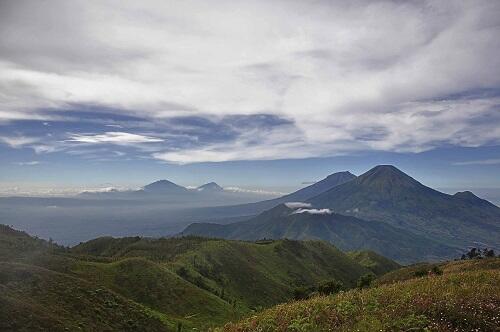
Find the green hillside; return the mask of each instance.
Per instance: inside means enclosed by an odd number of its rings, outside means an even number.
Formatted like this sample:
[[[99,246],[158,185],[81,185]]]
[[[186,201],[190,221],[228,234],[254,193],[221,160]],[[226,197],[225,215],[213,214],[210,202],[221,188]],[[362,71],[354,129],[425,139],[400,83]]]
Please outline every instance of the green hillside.
[[[194,237],[185,237],[153,240],[136,238],[110,239],[97,239],[72,248],[73,252],[94,254],[114,259],[118,258],[145,257],[163,264],[188,281],[198,286],[222,297],[231,303],[248,308],[254,308],[271,305],[291,299],[294,287],[309,285],[329,279],[335,279],[342,282],[348,287],[353,286],[358,278],[370,271],[334,247],[324,242],[312,241],[303,242],[286,240],[270,241],[261,241],[256,243]]]
[[[360,276],[370,273],[369,269],[327,243],[315,241],[266,240],[254,242],[232,241],[194,237],[152,239],[136,237],[114,239],[110,237],[99,238],[71,248],[61,247],[4,226],[0,227],[0,304],[1,329],[30,330],[50,327],[54,330],[88,330],[109,331],[114,330],[175,331],[179,327],[186,331],[195,328],[203,330],[239,319],[253,312],[291,299],[296,288],[333,280],[339,281],[347,288],[354,286]],[[395,262],[386,261],[386,270],[395,267]]]
[[[235,324],[231,323],[217,330],[229,332],[272,331],[478,331],[497,331],[500,322],[498,313],[500,309],[500,270],[497,266],[499,259],[495,258],[473,263],[465,262],[457,262],[444,267],[449,272],[442,275],[433,274],[362,290],[353,290],[330,296],[318,296],[311,299],[279,305]],[[475,268],[470,269],[471,263]],[[465,271],[461,272],[463,266]]]
[[[0,262],[0,331],[75,331],[81,330],[106,331],[135,331],[139,329],[146,331],[167,331],[166,325],[145,307],[131,301],[109,290],[78,278],[30,265]]]
[[[401,266],[395,262],[391,260],[372,251],[364,250],[360,251],[347,252],[347,255],[357,262],[363,266],[367,268],[375,274],[381,276],[391,271],[401,268]]]
[[[348,216],[335,213],[315,214],[307,213],[297,213],[294,209],[282,204],[259,215],[247,221],[224,225],[205,223],[190,224],[181,234],[244,240],[255,240],[263,238],[279,239],[286,238],[297,240],[324,240],[345,251],[360,250],[366,249],[371,250],[402,263],[411,263],[424,260],[435,261],[444,257],[449,258],[455,257],[461,252],[457,248],[453,248],[389,224],[372,220],[363,220],[352,216]]]

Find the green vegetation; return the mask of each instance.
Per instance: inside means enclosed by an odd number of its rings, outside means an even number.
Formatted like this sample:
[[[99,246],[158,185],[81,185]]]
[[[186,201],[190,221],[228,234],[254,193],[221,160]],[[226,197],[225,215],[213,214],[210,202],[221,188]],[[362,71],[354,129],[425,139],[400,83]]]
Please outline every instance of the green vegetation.
[[[356,251],[348,252],[347,255],[357,262],[363,266],[367,268],[376,275],[382,275],[386,273],[391,271],[396,270],[402,266],[393,261],[372,251],[366,250],[361,251]]]
[[[387,279],[379,287],[353,290],[330,296],[316,296],[311,299],[279,305],[237,323],[230,323],[216,330],[230,332],[259,331],[415,331],[496,331],[500,323],[500,259],[492,258],[472,262],[453,262],[446,264],[440,264],[439,269],[443,271],[443,275],[431,274],[421,277],[408,277],[408,280],[389,283]],[[402,269],[405,276],[409,276],[424,265]],[[399,270],[391,274],[400,274]]]
[[[194,328],[203,330],[239,319],[267,307],[292,299],[296,288],[317,285],[321,294],[332,294],[342,288],[355,287],[358,278],[372,271],[325,242],[311,241],[269,240],[253,242],[232,241],[191,237],[160,239],[133,237],[116,239],[109,237],[98,238],[71,248],[65,248],[0,225],[0,325],[0,330],[34,330],[38,329],[65,330],[99,330],[190,331]],[[391,261],[383,262],[388,270],[395,264]]]

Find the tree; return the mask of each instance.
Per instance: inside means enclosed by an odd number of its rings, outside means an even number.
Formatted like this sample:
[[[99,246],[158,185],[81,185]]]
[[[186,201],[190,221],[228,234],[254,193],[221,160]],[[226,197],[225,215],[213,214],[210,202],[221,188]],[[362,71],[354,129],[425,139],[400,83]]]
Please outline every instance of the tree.
[[[486,248],[485,251],[484,256],[489,258],[494,257],[495,257],[495,254],[493,249],[487,250]]]
[[[293,298],[296,300],[301,300],[306,299],[308,298],[310,293],[310,289],[305,287],[298,287],[294,289],[293,294]]]
[[[360,277],[357,282],[357,286],[358,288],[362,288],[369,287],[374,279],[375,279],[375,276],[372,274],[365,274]]]
[[[330,280],[332,281],[327,281],[320,284],[317,288],[318,292],[323,295],[326,295],[335,294],[342,290],[344,287],[342,283],[336,280]]]
[[[436,265],[432,267],[431,272],[435,275],[442,275],[443,273],[443,271]]]
[[[479,252],[477,248],[473,248],[466,254],[469,259],[471,259],[479,257],[481,255],[480,250]]]

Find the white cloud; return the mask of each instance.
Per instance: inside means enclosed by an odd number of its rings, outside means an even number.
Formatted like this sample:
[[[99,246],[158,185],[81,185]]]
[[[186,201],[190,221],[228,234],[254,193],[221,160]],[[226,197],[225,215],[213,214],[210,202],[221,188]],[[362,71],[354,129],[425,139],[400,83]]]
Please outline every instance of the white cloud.
[[[222,188],[226,191],[230,192],[245,193],[262,195],[277,196],[281,196],[286,194],[286,193],[274,191],[268,191],[260,189],[251,189],[236,187],[233,186],[229,187]],[[192,187],[192,189],[196,189],[198,187]]]
[[[40,162],[38,161],[29,161],[25,162],[17,162],[14,164],[21,166],[32,166],[40,164]]]
[[[291,209],[306,208],[308,208],[312,206],[310,203],[298,202],[288,202],[284,205]]]
[[[123,132],[106,132],[102,134],[72,134],[67,141],[70,142],[75,142],[93,144],[100,144],[104,143],[121,145],[125,145],[135,143],[148,143],[161,142],[165,140],[155,137],[149,136],[129,133]]]
[[[458,166],[473,165],[495,165],[500,164],[500,159],[484,159],[482,160],[473,160],[469,161],[455,162],[451,164]]]
[[[318,215],[328,215],[333,214],[333,211],[329,209],[325,208],[326,209],[304,209],[300,208],[292,213],[293,214],[299,214],[304,213]]]
[[[0,105],[0,121],[19,119],[48,119],[69,105],[86,104],[109,106],[129,115],[139,115],[153,120],[187,114],[215,118],[235,114],[246,115],[268,113],[291,120],[295,127],[288,136],[281,130],[246,133],[234,141],[154,153],[156,158],[177,163],[255,159],[303,158],[347,153],[358,150],[423,151],[444,144],[475,146],[500,142],[500,130],[497,125],[500,83],[500,3],[496,1],[434,1],[412,2],[363,1],[355,2],[333,1],[238,1],[126,2],[61,1],[49,2],[13,2],[3,5],[0,15]],[[130,141],[134,138],[114,138],[79,135],[74,142],[97,143]],[[465,91],[495,91],[495,93],[464,98],[460,97]],[[38,110],[52,108],[51,115]]]
[[[0,136],[0,142],[2,142],[8,145],[13,148],[20,148],[25,146],[39,141],[40,139],[36,137],[15,136],[10,137],[6,136]]]

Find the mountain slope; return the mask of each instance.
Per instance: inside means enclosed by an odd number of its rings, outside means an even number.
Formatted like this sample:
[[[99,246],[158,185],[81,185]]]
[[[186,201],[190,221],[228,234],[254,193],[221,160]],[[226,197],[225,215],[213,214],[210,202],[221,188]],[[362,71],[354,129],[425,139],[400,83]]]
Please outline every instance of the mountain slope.
[[[371,271],[377,275],[382,275],[394,270],[401,268],[402,266],[393,261],[372,251],[366,250],[362,250],[360,251],[356,251],[348,252],[347,255],[357,262]]]
[[[216,183],[214,182],[209,182],[211,183],[207,183],[196,188],[198,191],[207,192],[222,192],[224,189]]]
[[[86,252],[114,259],[136,257],[143,257],[158,260],[169,265],[171,269],[188,281],[215,294],[222,295],[228,301],[247,308],[267,306],[291,299],[294,287],[315,284],[323,280],[334,279],[341,281],[347,286],[354,286],[357,278],[370,271],[354,261],[334,247],[322,242],[301,242],[285,240],[254,243],[208,239],[192,237],[153,240],[129,238],[121,239],[97,239],[76,247],[72,250],[81,254]]]
[[[500,269],[482,268],[479,263],[476,270],[463,272],[458,268],[454,272],[441,275],[431,275],[362,290],[353,290],[332,296],[318,296],[308,300],[298,301],[279,305],[264,311],[235,324],[230,323],[215,331],[235,332],[274,331],[280,332],[293,331],[441,331],[498,331],[498,315],[500,303]]]
[[[169,328],[156,318],[144,307],[108,290],[78,278],[39,267],[21,264],[0,262],[0,331],[32,331],[36,330],[51,331],[75,331],[83,329],[97,331],[173,331]]]
[[[500,248],[500,209],[492,204],[478,198],[472,198],[470,194],[448,195],[437,191],[423,185],[393,166],[382,165],[375,167],[352,181],[347,182],[308,200],[313,206],[332,209],[339,213],[351,215],[368,220],[377,220],[385,222],[395,227],[402,228],[447,244],[463,247],[480,243],[484,246]]]
[[[297,213],[301,209],[295,210],[282,204],[247,221],[224,225],[201,223],[190,224],[181,234],[186,235],[195,235],[243,240],[274,239],[286,238],[299,240],[312,239],[319,239],[327,241],[345,251],[365,249],[369,249],[385,256],[403,263],[414,262],[420,260],[435,260],[445,257],[454,257],[460,252],[456,249],[447,246],[381,222],[364,220],[350,216],[346,216],[329,212],[318,214],[305,212]]]
[[[218,240],[195,237],[150,239],[137,237],[121,238],[102,237],[71,248],[64,248],[2,225],[0,229],[0,303],[6,305],[0,306],[1,330],[30,330],[36,328],[57,330],[74,329],[81,325],[100,331],[133,329],[147,331],[176,330],[181,323],[184,329],[207,329],[241,317],[255,310],[292,299],[294,288],[313,285],[334,279],[349,287],[354,286],[358,278],[371,271],[328,243],[315,241],[299,242],[290,240],[250,242]]]
[[[288,202],[298,202],[305,201],[337,186],[350,181],[357,177],[348,171],[334,173],[319,181],[313,184],[289,194],[273,199],[251,203],[228,206],[226,206],[219,208],[209,208],[205,211],[209,214],[216,209],[221,209],[228,215],[234,216],[255,215],[281,204]]]
[[[160,180],[149,184],[143,187],[144,192],[154,194],[167,194],[184,193],[188,192],[188,189],[184,187],[178,185],[170,181],[166,180]]]

